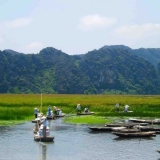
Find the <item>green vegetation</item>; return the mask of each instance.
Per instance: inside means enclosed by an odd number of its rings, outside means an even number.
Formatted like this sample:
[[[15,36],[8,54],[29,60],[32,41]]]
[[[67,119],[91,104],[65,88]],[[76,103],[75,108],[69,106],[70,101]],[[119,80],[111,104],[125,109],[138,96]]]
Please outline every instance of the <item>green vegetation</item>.
[[[0,71],[1,75],[0,80],[0,93],[25,94],[41,93],[42,92],[48,94],[109,94],[131,94],[141,94],[145,95],[160,94],[160,58],[159,49],[146,49],[132,50],[131,48],[120,45],[118,46],[105,46],[97,50],[94,50],[82,55],[68,55],[57,49],[50,47],[44,48],[37,54],[24,54],[9,50],[0,51]]]
[[[6,124],[8,125],[12,123],[20,123],[24,121],[29,121],[34,119],[34,115],[33,111],[36,106],[45,115],[47,111],[48,105],[55,106],[62,109],[63,113],[67,114],[65,122],[74,123],[83,123],[97,124],[106,122],[112,120],[116,117],[115,119],[127,117],[137,117],[160,118],[160,96],[156,96],[148,95],[150,96],[145,96],[131,95],[133,96],[125,95],[78,95],[56,94],[42,94],[42,108],[41,105],[41,94],[0,94],[0,124]],[[85,117],[85,116],[80,117],[72,116],[68,116],[71,115],[76,114],[76,107],[79,102],[81,105],[83,111],[86,106],[91,111],[95,112],[95,115]],[[126,113],[122,112],[126,104],[130,105],[129,110],[134,111],[131,113]],[[115,112],[115,106],[116,102],[120,104],[120,113]]]

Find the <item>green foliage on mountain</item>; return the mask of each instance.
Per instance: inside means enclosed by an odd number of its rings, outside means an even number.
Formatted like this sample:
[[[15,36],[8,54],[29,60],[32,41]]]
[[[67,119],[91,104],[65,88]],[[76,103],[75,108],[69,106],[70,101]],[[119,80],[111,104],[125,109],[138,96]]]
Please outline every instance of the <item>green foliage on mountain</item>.
[[[73,55],[71,56],[66,54],[61,51],[51,47],[44,48],[37,54],[24,54],[9,50],[0,51],[0,93],[49,93],[72,94],[96,94],[103,93],[110,94],[108,93],[117,94],[160,94],[160,66],[157,62],[157,67],[152,63],[139,56],[136,56],[133,50],[128,47],[119,45],[120,46],[104,46],[98,50],[94,50],[83,55]],[[157,60],[158,62],[158,51],[157,54]]]

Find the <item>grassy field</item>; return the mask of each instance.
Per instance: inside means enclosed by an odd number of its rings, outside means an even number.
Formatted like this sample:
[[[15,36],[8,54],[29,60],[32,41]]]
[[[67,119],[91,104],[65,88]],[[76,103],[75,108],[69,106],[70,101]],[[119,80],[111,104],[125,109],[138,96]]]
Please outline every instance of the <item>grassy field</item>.
[[[95,112],[94,117],[136,117],[145,117],[160,118],[160,96],[155,96],[151,95],[147,96],[135,95],[130,96],[128,95],[78,95],[46,94],[42,94],[42,108],[41,105],[41,94],[0,94],[0,124],[4,124],[12,122],[16,123],[17,122],[27,121],[33,119],[34,115],[33,111],[36,106],[40,111],[46,114],[48,106],[49,105],[53,107],[54,106],[61,108],[64,113],[69,114],[76,114],[76,107],[78,103],[81,104],[82,110],[86,107],[91,111]],[[126,113],[122,112],[126,104],[130,105],[129,110],[134,111],[131,113]],[[116,102],[120,104],[120,113],[115,112],[115,106]],[[76,124],[78,118],[73,118]],[[68,121],[72,121],[71,118],[68,117]],[[91,117],[88,121],[93,121]],[[83,121],[81,117],[78,121]],[[96,118],[98,122],[101,119]],[[86,118],[83,119],[87,122]]]

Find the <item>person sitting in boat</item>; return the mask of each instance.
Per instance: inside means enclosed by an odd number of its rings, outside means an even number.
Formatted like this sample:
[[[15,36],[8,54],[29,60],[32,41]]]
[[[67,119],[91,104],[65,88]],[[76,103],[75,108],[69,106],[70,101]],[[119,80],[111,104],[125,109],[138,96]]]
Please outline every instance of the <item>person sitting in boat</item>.
[[[60,110],[59,113],[59,115],[62,115],[62,110]]]
[[[38,108],[34,108],[34,113],[36,119],[38,115]]]
[[[48,109],[48,116],[51,116],[51,109],[49,104]]]
[[[128,112],[128,110],[129,106],[127,105],[125,105],[124,110],[124,112]]]
[[[88,108],[85,108],[84,111],[84,113],[88,113],[89,112]]]
[[[77,106],[77,113],[81,113],[81,107],[79,103]]]
[[[119,112],[119,104],[117,102],[115,106],[117,112]]]
[[[57,107],[56,106],[52,107],[54,108],[54,114],[57,115]]]
[[[43,133],[43,127],[44,129],[43,123],[40,127],[38,133],[37,131],[38,136],[43,137],[44,136]],[[48,126],[46,128],[46,136],[49,136],[50,132],[50,130]]]
[[[57,108],[56,113],[56,115],[59,115],[61,110],[62,109]]]

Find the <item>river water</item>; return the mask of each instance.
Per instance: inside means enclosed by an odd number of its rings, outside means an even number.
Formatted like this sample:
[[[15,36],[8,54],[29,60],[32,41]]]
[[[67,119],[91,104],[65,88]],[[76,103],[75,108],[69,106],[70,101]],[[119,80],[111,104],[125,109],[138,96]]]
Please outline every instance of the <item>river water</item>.
[[[87,125],[74,125],[64,124],[62,120],[63,119],[59,119],[47,121],[48,125],[50,128],[50,135],[55,137],[54,142],[48,143],[43,142],[38,142],[34,141],[33,136],[34,136],[33,131],[34,123],[29,122],[11,127],[0,127],[0,160],[160,160],[160,153],[156,152],[157,149],[160,149],[160,134],[152,138],[119,138],[110,132],[106,132],[102,133],[98,132],[94,132],[89,129]]]

